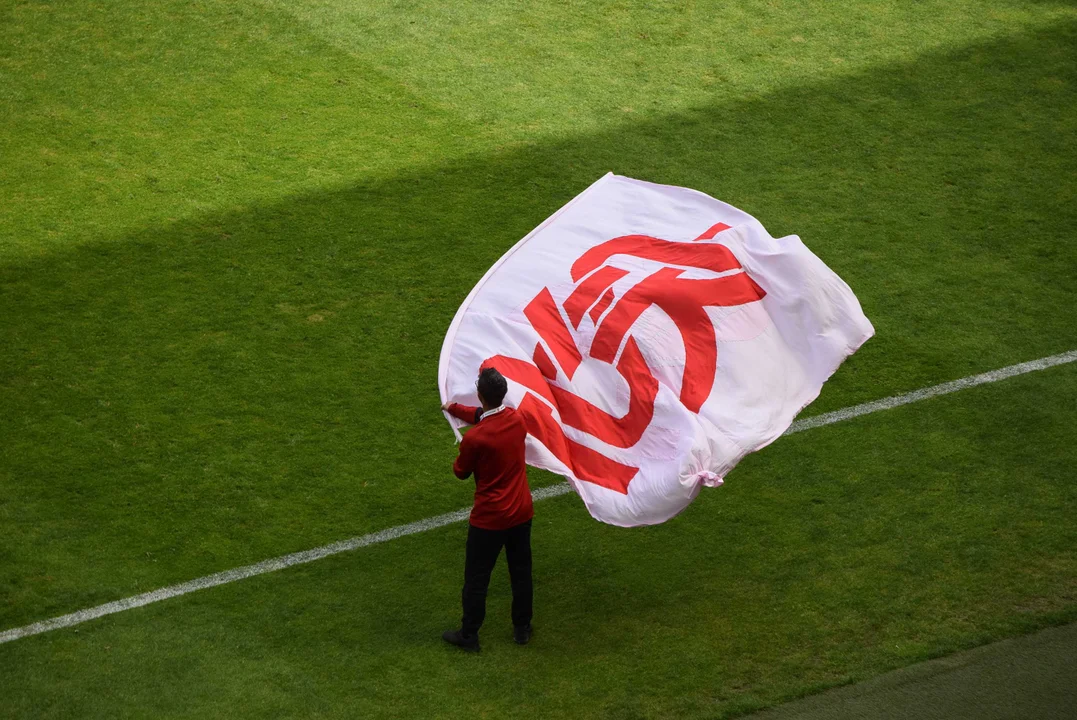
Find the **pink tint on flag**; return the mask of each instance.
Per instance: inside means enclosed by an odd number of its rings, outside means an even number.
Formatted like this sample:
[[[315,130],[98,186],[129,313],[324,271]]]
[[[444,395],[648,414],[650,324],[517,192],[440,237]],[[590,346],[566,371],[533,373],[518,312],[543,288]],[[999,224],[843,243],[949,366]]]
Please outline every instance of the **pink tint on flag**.
[[[875,332],[849,287],[795,236],[776,239],[752,216],[695,190],[649,183],[609,174],[602,178],[520,241],[487,272],[459,309],[447,333],[438,369],[442,401],[475,404],[474,380],[480,367],[497,367],[510,382],[506,404],[517,408],[528,424],[527,463],[565,475],[596,519],[623,527],[659,523],[685,509],[703,486],[719,486],[743,455],[762,448],[781,435],[801,409],[817,397],[825,380]],[[460,421],[449,419],[459,438]]]

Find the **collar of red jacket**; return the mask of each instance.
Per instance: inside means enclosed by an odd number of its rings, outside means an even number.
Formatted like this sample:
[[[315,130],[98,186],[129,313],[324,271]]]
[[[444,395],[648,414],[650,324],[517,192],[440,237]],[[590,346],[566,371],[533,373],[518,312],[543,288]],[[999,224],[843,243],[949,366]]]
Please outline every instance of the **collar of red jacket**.
[[[502,411],[507,407],[504,404],[492,409],[481,412],[480,420],[485,418],[485,417],[493,415]]]

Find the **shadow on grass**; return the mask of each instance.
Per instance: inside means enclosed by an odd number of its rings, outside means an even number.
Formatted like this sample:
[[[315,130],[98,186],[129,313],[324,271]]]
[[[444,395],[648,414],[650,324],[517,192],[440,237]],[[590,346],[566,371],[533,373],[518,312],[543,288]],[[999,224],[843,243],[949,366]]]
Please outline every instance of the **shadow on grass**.
[[[754,213],[775,234],[796,233],[854,287],[879,335],[836,376],[817,406],[821,411],[1077,347],[1077,247],[1072,241],[1077,118],[1077,26],[1068,24],[816,85],[619,127],[607,133],[509,148],[501,153],[372,184],[185,222],[0,268],[4,452],[0,486],[8,540],[0,556],[15,605],[1,612],[4,627],[117,596],[108,580],[137,569],[143,589],[466,505],[468,490],[441,480],[454,449],[437,407],[436,368],[441,339],[459,303],[485,270],[523,234],[606,171],[698,188]],[[83,565],[90,554],[106,558],[71,581],[67,594],[55,585],[69,563]],[[144,552],[164,559],[147,570]]]

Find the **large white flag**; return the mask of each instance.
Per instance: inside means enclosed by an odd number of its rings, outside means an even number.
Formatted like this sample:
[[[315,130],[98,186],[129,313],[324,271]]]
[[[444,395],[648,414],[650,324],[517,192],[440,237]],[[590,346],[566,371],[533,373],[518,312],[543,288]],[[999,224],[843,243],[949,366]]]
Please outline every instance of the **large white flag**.
[[[845,358],[875,333],[851,289],[794,235],[774,240],[754,217],[697,191],[607,174],[550,217],[502,257],[468,295],[451,324],[440,355],[439,382],[442,401],[477,405],[474,381],[481,366],[494,366],[510,381],[506,404],[516,408],[527,421],[527,463],[566,476],[595,519],[620,526],[661,523],[685,509],[704,485],[717,486],[742,457],[778,439]],[[459,440],[460,421],[447,415]]]

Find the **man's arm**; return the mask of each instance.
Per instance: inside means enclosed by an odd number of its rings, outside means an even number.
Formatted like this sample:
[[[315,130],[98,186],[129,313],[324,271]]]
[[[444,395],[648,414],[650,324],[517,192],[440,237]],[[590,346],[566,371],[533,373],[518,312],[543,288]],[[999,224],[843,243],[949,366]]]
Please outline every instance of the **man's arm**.
[[[456,476],[461,479],[467,479],[474,472],[477,453],[474,439],[469,435],[465,435],[459,446],[459,454],[453,465],[453,471]]]
[[[455,417],[469,424],[476,425],[481,417],[482,408],[463,405],[458,403],[452,403],[445,407],[445,410]]]

